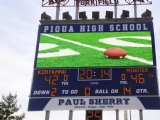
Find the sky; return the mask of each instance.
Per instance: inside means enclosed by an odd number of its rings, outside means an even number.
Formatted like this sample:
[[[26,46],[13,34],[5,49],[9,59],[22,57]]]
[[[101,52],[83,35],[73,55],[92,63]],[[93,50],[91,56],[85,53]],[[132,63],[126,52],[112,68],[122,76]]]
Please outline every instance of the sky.
[[[33,74],[33,68],[35,53],[37,37],[38,26],[40,23],[39,21],[41,17],[41,13],[45,12],[53,18],[51,19],[55,19],[56,8],[51,7],[49,8],[45,7],[41,7],[42,0],[4,0],[0,2],[0,45],[0,96],[9,94],[10,91],[13,94],[17,93],[18,105],[21,104],[22,106],[20,110],[16,114],[18,115],[25,111],[26,115],[25,120],[45,120],[45,111],[39,112],[27,112],[30,91],[31,87],[31,83]],[[154,4],[150,5],[138,6],[138,17],[140,17],[143,12],[147,9],[151,10],[154,24],[155,39],[158,74],[160,73],[160,40],[159,42],[160,36],[160,22],[159,24],[160,18],[160,0],[152,0]],[[111,6],[107,7],[81,7],[79,11],[86,11],[89,20],[91,19],[92,11],[100,11],[100,18],[104,18],[106,10],[113,11],[115,7]],[[156,120],[160,120],[160,111],[158,110],[148,111],[150,110],[143,110],[143,116],[144,120],[149,120],[153,119]],[[68,111],[52,111],[50,114],[50,119],[57,120],[68,120]],[[130,10],[130,17],[134,17],[134,13],[133,6],[118,6],[118,18],[119,18],[123,10]],[[115,111],[103,111],[103,120],[112,120],[116,118]],[[85,120],[85,111],[74,111],[73,116],[73,120]],[[60,19],[62,19],[62,13],[68,11],[73,18],[75,18],[75,8],[68,7],[66,8],[60,8]],[[139,110],[132,110],[132,120],[139,120]],[[124,120],[124,112],[120,110],[120,120]],[[157,77],[160,78],[160,76]]]

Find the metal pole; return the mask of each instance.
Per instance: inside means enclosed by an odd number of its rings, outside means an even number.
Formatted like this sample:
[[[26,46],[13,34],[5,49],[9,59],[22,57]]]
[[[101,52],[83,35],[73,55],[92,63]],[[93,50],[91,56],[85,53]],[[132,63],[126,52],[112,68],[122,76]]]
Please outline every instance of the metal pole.
[[[114,5],[115,10],[114,14],[115,12],[115,19],[117,19],[117,2],[115,0],[115,7]]]
[[[79,0],[76,0],[76,11],[75,20],[79,20],[78,19],[79,15],[78,17],[79,11]]]
[[[130,120],[131,120],[131,109],[130,111]]]
[[[128,120],[127,111],[126,109],[124,112],[124,120]]]
[[[139,110],[139,114],[140,120],[143,120],[143,114],[142,110]]]
[[[136,0],[134,0],[134,17],[137,18],[137,9]]]
[[[51,111],[46,111],[46,113],[45,120],[49,120],[50,112]]]
[[[116,110],[116,120],[119,120],[119,110]]]
[[[73,114],[73,110],[69,110],[69,120],[72,120]]]
[[[56,20],[59,20],[60,6],[60,4],[59,0],[57,0],[57,4],[56,11]]]

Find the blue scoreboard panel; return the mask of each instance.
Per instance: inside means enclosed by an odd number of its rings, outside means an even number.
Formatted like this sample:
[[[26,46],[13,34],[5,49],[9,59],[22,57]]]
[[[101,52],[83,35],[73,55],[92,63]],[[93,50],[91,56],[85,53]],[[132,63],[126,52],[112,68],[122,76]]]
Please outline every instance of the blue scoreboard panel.
[[[86,110],[125,109],[160,109],[160,104],[158,83],[156,67],[155,45],[154,40],[153,23],[151,22],[142,23],[121,23],[99,24],[65,24],[43,25],[39,26],[38,36],[35,59],[33,77],[28,110],[31,111],[54,110]],[[125,51],[127,55],[121,58],[115,59],[104,56],[104,51],[111,48],[119,48]]]

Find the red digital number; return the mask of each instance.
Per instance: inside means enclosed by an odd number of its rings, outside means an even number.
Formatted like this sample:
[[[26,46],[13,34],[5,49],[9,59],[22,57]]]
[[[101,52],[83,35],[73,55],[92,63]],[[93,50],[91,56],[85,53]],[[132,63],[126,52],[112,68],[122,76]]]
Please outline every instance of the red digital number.
[[[126,95],[126,91],[130,96],[131,94],[131,87],[126,88],[128,87],[123,87],[123,94]]]
[[[101,76],[102,80],[104,75],[105,76],[104,79],[107,75],[108,76],[107,79],[111,78],[110,77],[110,70],[109,68],[107,72],[106,68],[105,70],[101,69]]]
[[[79,80],[80,79],[86,79],[84,78],[85,74],[85,70],[80,70]]]
[[[130,93],[128,94],[131,95],[131,87],[128,88],[128,90],[126,86],[126,92]]]
[[[62,80],[67,81],[68,81],[68,75],[64,75],[64,79]]]
[[[88,111],[88,113],[91,113],[91,116],[87,116],[87,120],[90,120],[88,119],[93,118],[93,111]]]
[[[144,84],[145,83],[144,74],[137,74],[139,75],[135,74],[131,74],[131,80],[134,80],[136,84],[138,80],[139,85],[140,84]],[[138,77],[137,78],[137,76],[138,76]]]
[[[145,78],[144,80],[143,74],[139,74],[138,78],[139,76],[139,82],[140,84],[144,84],[145,82]]]
[[[136,73],[134,78],[132,73],[131,75],[131,79],[136,81],[134,82],[137,83],[137,75]]]
[[[87,111],[86,116],[86,120],[102,120],[102,111]]]
[[[101,112],[99,111],[95,111],[95,117],[99,119],[97,120],[101,120],[101,116],[99,116],[96,114]]]
[[[87,74],[86,78],[88,79],[92,79],[92,71],[93,70],[89,69],[87,70]]]
[[[53,79],[51,75],[50,75],[48,79],[48,76],[45,76],[45,81],[47,81],[46,85],[47,83],[47,85],[51,85],[52,82],[52,85],[57,85],[57,80],[58,82],[59,75],[53,75]],[[51,81],[51,79],[52,79],[52,80]]]
[[[51,77],[50,75],[48,79],[48,76],[45,76],[45,81],[49,82],[48,83],[49,86],[51,83]]]
[[[57,75],[53,75],[53,77],[54,77],[52,81],[52,85],[57,85],[57,83],[54,83],[58,81],[58,77],[60,76]]]
[[[90,87],[85,87],[85,96],[90,96]]]
[[[107,77],[110,78],[110,68],[106,73],[106,70],[104,70],[104,75],[105,75],[109,76]]]
[[[56,96],[57,88],[52,88],[51,96],[53,97]]]
[[[126,80],[126,75],[125,74],[121,74],[121,80]]]
[[[103,78],[103,68],[101,71],[101,78]]]
[[[123,93],[125,96],[125,87],[123,87]]]

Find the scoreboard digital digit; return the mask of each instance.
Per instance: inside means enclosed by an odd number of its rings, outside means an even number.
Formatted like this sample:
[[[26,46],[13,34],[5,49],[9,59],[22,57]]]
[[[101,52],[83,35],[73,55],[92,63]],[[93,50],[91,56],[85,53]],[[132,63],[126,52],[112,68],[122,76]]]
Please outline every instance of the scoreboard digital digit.
[[[86,120],[102,120],[102,111],[101,110],[91,111],[87,110],[86,113]]]
[[[117,23],[83,24],[64,24],[42,25],[39,26],[35,60],[33,77],[28,110],[31,111],[54,110],[94,110],[101,109],[101,110],[110,109],[160,109],[160,104],[158,82],[157,78],[155,48],[153,25],[153,22],[142,22],[138,23]],[[114,59],[105,56],[104,51],[110,48],[119,48],[127,52],[127,54],[124,58]]]

